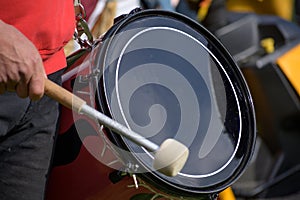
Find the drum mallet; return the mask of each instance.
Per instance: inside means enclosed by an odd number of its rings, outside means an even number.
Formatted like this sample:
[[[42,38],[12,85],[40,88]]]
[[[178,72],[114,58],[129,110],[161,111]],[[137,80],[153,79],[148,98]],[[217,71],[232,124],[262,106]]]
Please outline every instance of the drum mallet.
[[[136,144],[141,146],[154,153],[154,157],[153,166],[156,170],[168,176],[176,176],[181,170],[184,166],[189,154],[189,150],[186,146],[179,142],[173,139],[167,139],[159,146],[154,143],[131,130],[114,120],[108,117],[102,113],[91,107],[82,99],[60,86],[56,84],[48,79],[45,79],[45,94],[51,98],[57,101],[61,104],[79,114],[83,114],[93,119],[97,119],[99,123],[103,125],[117,133],[127,138]]]

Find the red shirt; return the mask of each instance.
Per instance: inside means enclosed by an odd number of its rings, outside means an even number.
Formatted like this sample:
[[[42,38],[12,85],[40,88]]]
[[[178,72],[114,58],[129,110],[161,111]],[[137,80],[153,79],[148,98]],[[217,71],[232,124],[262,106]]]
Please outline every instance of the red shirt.
[[[52,73],[66,66],[66,61],[63,49],[64,45],[71,39],[75,29],[75,20],[73,0],[0,0],[0,6],[1,10],[0,15],[0,19],[6,23],[14,26],[33,42],[39,51],[44,62],[44,66],[47,74]]]

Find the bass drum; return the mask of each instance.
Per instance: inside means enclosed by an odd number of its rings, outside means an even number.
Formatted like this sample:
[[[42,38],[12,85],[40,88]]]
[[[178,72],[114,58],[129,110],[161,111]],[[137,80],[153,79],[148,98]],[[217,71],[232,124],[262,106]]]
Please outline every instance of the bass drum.
[[[93,148],[101,147],[97,154],[94,149],[89,151],[98,163],[85,168],[88,172],[83,171],[78,164],[73,169],[67,169],[66,164],[70,167],[76,158],[62,166],[54,167],[50,181],[49,196],[62,191],[55,186],[55,181],[62,181],[68,173],[72,178],[87,173],[91,173],[99,164],[99,169],[85,184],[95,184],[94,179],[106,182],[106,187],[99,183],[98,190],[99,198],[110,199],[100,195],[111,193],[111,199],[116,199],[115,195],[124,193],[123,189],[115,189],[113,185],[127,183],[124,174],[133,175],[136,188],[143,187],[149,189],[146,193],[150,199],[155,197],[166,198],[211,198],[216,194],[233,184],[242,174],[251,158],[254,147],[256,131],[254,111],[251,97],[246,83],[240,71],[230,55],[219,41],[209,32],[199,24],[180,14],[165,11],[136,9],[129,14],[117,18],[114,26],[102,37],[95,44],[91,51],[80,51],[82,55],[77,57],[65,75],[66,79],[63,83],[68,83],[66,87],[78,95],[88,97],[88,102],[100,111],[150,140],[159,145],[167,138],[174,138],[187,146],[190,151],[189,157],[182,171],[176,177],[168,177],[154,170],[152,166],[153,156],[151,152],[108,129],[103,128],[92,120],[86,119],[98,137],[98,144],[92,144]],[[103,145],[109,147],[110,152],[120,160],[121,165],[113,166],[110,160],[99,156],[103,150]],[[88,124],[81,122],[77,128],[73,128],[83,141],[87,137],[88,128],[83,128],[82,124]],[[136,189],[129,195],[123,195],[121,199],[143,198],[138,194],[146,192]],[[70,121],[67,115],[62,113],[61,125],[67,127],[65,121]],[[73,193],[84,193],[83,189],[68,189]],[[73,121],[82,121],[83,117],[79,117],[73,114]],[[64,160],[58,150],[56,154],[60,161]],[[88,143],[84,142],[84,148],[89,149]],[[63,170],[73,170],[65,174]],[[65,133],[68,128],[61,128]],[[64,190],[69,187],[64,183]],[[154,192],[156,196],[150,194]]]

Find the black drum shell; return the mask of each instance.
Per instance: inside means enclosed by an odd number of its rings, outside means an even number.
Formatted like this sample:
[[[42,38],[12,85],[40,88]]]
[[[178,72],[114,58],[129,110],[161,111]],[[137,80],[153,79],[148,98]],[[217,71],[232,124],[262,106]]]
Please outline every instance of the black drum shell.
[[[223,190],[234,183],[242,174],[251,158],[255,143],[256,133],[254,110],[251,96],[246,83],[241,72],[231,56],[217,38],[202,26],[196,22],[180,14],[166,11],[154,10],[145,10],[143,11],[135,10],[128,15],[118,18],[114,26],[101,38],[101,44],[95,52],[97,54],[94,65],[95,65],[97,70],[102,70],[111,44],[111,38],[124,28],[137,21],[147,21],[147,19],[152,19],[151,24],[149,25],[145,22],[145,26],[170,26],[169,22],[164,22],[164,18],[177,21],[181,24],[187,24],[185,25],[196,32],[192,33],[204,38],[207,43],[206,46],[218,59],[225,67],[225,69],[234,85],[237,92],[242,113],[241,114],[241,120],[243,120],[243,126],[241,144],[238,150],[238,156],[243,158],[237,167],[228,178],[217,183],[199,187],[193,187],[184,185],[176,184],[162,177],[156,172],[149,172],[138,174],[146,180],[162,190],[172,194],[188,196],[217,193]],[[99,109],[107,115],[114,118],[113,114],[111,112],[107,98],[106,90],[103,78],[101,77],[98,86],[98,92],[97,96]],[[117,145],[132,152],[132,149],[124,139],[118,135],[108,130],[110,139]],[[135,160],[139,163],[139,159],[134,156],[131,158],[124,158]],[[142,166],[145,164],[141,163]],[[146,168],[149,166],[144,166]]]

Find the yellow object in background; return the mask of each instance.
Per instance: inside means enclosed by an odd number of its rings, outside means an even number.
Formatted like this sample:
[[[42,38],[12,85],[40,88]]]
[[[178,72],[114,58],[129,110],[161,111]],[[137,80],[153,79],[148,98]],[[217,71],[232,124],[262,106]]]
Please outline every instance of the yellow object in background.
[[[286,53],[282,56],[277,59],[277,63],[281,69],[295,89],[299,96],[300,96],[300,66],[299,68],[300,60],[300,45],[298,45]]]
[[[229,187],[223,191],[219,194],[218,200],[234,200],[236,199],[234,194],[231,188]]]
[[[275,50],[275,42],[273,38],[266,38],[262,40],[261,41],[261,46],[264,48],[265,52],[269,54],[274,52]]]
[[[226,0],[226,5],[228,10],[242,12],[253,12],[259,14],[269,14],[276,15],[290,21],[292,20],[294,9],[294,0]]]
[[[204,0],[199,3],[198,18],[200,21],[204,20],[204,19],[206,16],[208,12],[212,0]]]

